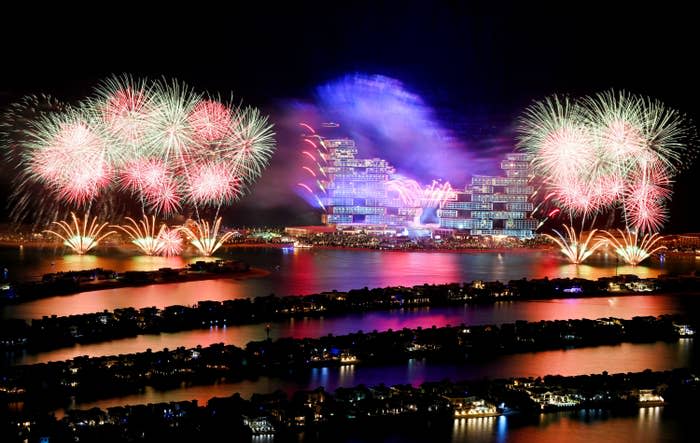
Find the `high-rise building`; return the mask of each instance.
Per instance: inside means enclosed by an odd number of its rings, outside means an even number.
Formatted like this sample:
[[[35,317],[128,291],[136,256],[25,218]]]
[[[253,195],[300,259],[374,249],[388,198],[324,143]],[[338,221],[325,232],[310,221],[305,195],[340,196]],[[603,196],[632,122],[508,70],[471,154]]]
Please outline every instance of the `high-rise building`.
[[[368,159],[356,158],[358,151],[353,140],[344,138],[342,139],[327,139],[319,141],[325,149],[325,164],[321,167],[324,177],[321,183],[326,193],[320,198],[326,209],[323,223],[342,225],[352,225],[356,224],[371,225],[406,226],[420,213],[420,208],[405,207],[398,194],[390,190],[386,185],[396,171],[386,160],[377,158]]]
[[[444,202],[438,212],[441,227],[464,231],[471,235],[487,235],[512,236],[520,238],[529,238],[533,236],[538,224],[537,220],[531,218],[533,204],[530,200],[534,190],[530,182],[533,176],[528,155],[520,153],[509,153],[501,163],[501,169],[505,172],[505,176],[474,176],[463,192],[457,192],[457,200]]]

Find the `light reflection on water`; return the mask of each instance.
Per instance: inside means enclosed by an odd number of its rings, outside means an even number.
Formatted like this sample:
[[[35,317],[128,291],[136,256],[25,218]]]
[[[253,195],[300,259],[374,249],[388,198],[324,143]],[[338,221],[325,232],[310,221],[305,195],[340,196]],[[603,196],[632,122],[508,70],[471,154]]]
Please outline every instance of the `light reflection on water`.
[[[562,277],[581,277],[591,279],[623,273],[633,273],[643,277],[653,277],[661,273],[674,272],[682,273],[696,270],[695,259],[667,259],[663,264],[653,260],[647,265],[638,267],[618,266],[615,260],[601,255],[589,264],[576,266],[565,262],[555,252],[536,250],[516,250],[505,253],[493,252],[460,253],[444,252],[388,252],[361,250],[333,250],[313,249],[284,254],[281,249],[247,248],[234,248],[222,252],[221,258],[240,259],[260,268],[270,270],[271,274],[263,278],[243,279],[224,279],[89,292],[67,296],[49,298],[2,308],[2,318],[40,318],[45,315],[67,315],[108,310],[129,306],[138,308],[151,306],[162,307],[175,304],[192,305],[201,300],[221,300],[274,294],[283,295],[300,295],[332,290],[346,290],[363,287],[408,286],[426,283],[434,284],[477,280],[504,281],[523,278]],[[58,270],[101,267],[118,271],[152,269],[166,266],[181,267],[199,258],[167,258],[124,255],[102,256],[53,256],[45,252],[27,249],[22,259],[17,250],[0,249],[0,265],[9,267],[11,276],[37,275]]]
[[[328,334],[343,335],[361,330],[366,331],[411,328],[467,324],[471,325],[508,323],[518,320],[537,321],[576,318],[601,318],[608,317],[627,318],[679,313],[692,309],[700,309],[700,299],[689,295],[679,297],[660,295],[647,296],[630,296],[607,298],[561,299],[521,302],[503,302],[482,305],[432,308],[355,313],[337,317],[292,319],[270,323],[270,337],[274,339],[285,337],[303,338],[324,336]],[[153,335],[143,335],[100,343],[79,345],[67,348],[33,354],[20,353],[12,359],[14,364],[27,364],[65,360],[84,355],[98,356],[141,352],[147,349],[158,350],[166,348],[205,346],[217,343],[231,344],[242,347],[251,341],[264,340],[267,336],[265,325],[255,324],[202,329]],[[689,352],[686,340],[680,342],[678,352],[682,354]]]
[[[455,443],[470,442],[559,442],[563,441],[584,443],[601,441],[610,442],[638,442],[677,441],[681,434],[672,426],[663,423],[661,416],[664,407],[641,408],[637,416],[614,416],[606,410],[594,409],[541,414],[537,423],[519,423],[518,417],[506,416],[464,419],[454,419],[451,441]]]
[[[411,360],[405,364],[378,367],[354,365],[326,368],[315,368],[297,378],[285,379],[266,377],[234,383],[220,383],[209,386],[193,386],[162,392],[147,387],[145,393],[87,403],[72,405],[82,409],[94,407],[106,408],[119,405],[151,403],[197,399],[201,406],[210,398],[229,396],[237,392],[247,399],[254,393],[268,393],[281,389],[289,394],[300,389],[314,389],[320,386],[331,392],[340,387],[349,387],[363,384],[370,386],[382,384],[412,384],[416,386],[427,381],[480,379],[485,378],[505,378],[515,376],[535,377],[550,374],[571,375],[601,373],[638,372],[648,369],[657,371],[689,366],[691,353],[678,352],[679,343],[658,342],[649,344],[635,344],[627,343],[616,346],[610,346],[506,355],[490,361],[476,363],[448,364],[429,363],[424,360]]]

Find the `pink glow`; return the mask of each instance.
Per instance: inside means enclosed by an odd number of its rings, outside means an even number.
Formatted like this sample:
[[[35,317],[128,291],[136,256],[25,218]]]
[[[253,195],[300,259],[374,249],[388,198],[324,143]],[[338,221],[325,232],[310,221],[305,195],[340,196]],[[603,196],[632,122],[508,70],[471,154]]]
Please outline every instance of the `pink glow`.
[[[209,162],[197,167],[192,171],[189,186],[188,198],[196,204],[215,205],[233,201],[238,195],[240,188],[238,181],[234,173],[223,164]]]
[[[206,142],[211,142],[222,138],[227,135],[231,126],[232,117],[229,108],[217,101],[209,100],[201,100],[194,108],[188,117],[188,121],[194,130],[196,137]]]

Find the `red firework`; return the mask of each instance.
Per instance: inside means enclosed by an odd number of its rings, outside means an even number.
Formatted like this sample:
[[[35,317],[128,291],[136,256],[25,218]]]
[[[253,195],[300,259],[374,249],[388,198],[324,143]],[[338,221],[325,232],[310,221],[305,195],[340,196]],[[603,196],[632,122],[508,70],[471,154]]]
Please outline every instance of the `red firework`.
[[[194,204],[211,205],[216,205],[221,204],[235,200],[239,194],[240,190],[239,181],[233,172],[223,164],[210,162],[197,166],[191,173],[188,185],[188,197]]]
[[[180,209],[181,203],[181,198],[178,189],[177,184],[168,179],[164,181],[157,186],[146,188],[143,195],[148,205],[157,212],[165,214],[171,214]]]
[[[194,108],[188,116],[188,121],[194,130],[197,138],[204,142],[212,142],[221,139],[227,135],[231,127],[232,117],[230,109],[218,101],[208,100],[201,100]]]
[[[658,231],[663,225],[667,217],[667,211],[664,203],[670,196],[671,192],[669,188],[670,184],[668,177],[663,169],[658,168],[640,172],[633,177],[627,192],[625,203],[625,209],[631,225],[643,232],[651,232]]]
[[[108,185],[112,177],[111,169],[103,154],[104,140],[97,134],[84,122],[72,122],[63,124],[48,142],[46,147],[34,155],[31,161],[31,170],[37,178],[47,184],[59,198],[69,203],[81,205],[86,203],[98,195],[101,190]]]
[[[183,240],[181,235],[179,229],[174,229],[166,228],[161,230],[157,238],[158,244],[158,253],[163,256],[175,256],[180,255],[183,249]]]
[[[167,166],[162,160],[154,159],[141,159],[133,161],[126,165],[120,177],[120,183],[123,188],[135,193],[149,193],[152,191],[156,191],[165,183],[171,181],[169,172]]]
[[[103,118],[111,132],[129,143],[134,143],[139,141],[143,136],[147,129],[147,120],[150,113],[148,96],[141,90],[135,90],[128,87],[116,91],[110,96],[106,100],[102,108],[102,114]]]

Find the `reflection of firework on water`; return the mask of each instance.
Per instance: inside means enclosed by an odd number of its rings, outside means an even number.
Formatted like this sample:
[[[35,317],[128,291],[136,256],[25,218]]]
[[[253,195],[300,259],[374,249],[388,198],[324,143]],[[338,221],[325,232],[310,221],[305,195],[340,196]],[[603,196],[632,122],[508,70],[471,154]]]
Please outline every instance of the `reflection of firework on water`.
[[[183,248],[183,240],[179,229],[171,229],[166,227],[160,230],[158,237],[159,249],[159,254],[167,257],[181,255]]]
[[[160,253],[161,246],[159,240],[161,232],[166,228],[163,223],[156,234],[156,230],[155,215],[150,218],[145,216],[137,223],[132,217],[125,217],[131,224],[111,226],[122,230],[131,238],[131,242],[137,246],[145,255],[156,255]]]
[[[636,230],[632,232],[628,230],[624,231],[617,229],[619,234],[619,238],[608,231],[602,231],[613,244],[615,251],[626,263],[635,266],[653,254],[661,250],[667,248],[657,243],[664,238],[657,233],[651,234],[644,234],[640,239]]]
[[[221,221],[221,216],[214,221],[213,228],[207,221],[197,222],[193,222],[192,228],[185,226],[178,228],[183,232],[190,242],[199,252],[202,256],[210,256],[223,245],[223,243],[234,235],[232,231],[219,236],[219,232]]]
[[[567,236],[562,235],[559,231],[554,230],[557,236],[555,237],[546,233],[545,236],[552,240],[561,248],[561,252],[568,258],[571,263],[576,264],[580,264],[603,245],[603,241],[594,237],[597,230],[593,230],[587,235],[585,239],[577,234],[574,228],[563,224]]]
[[[64,241],[64,245],[69,247],[76,253],[81,255],[86,253],[97,246],[99,242],[108,236],[115,233],[115,231],[109,231],[103,234],[103,230],[109,223],[97,224],[97,217],[95,217],[89,223],[89,214],[85,214],[81,225],[74,213],[71,213],[73,224],[65,221],[52,222],[60,227],[63,232],[58,232],[51,230],[45,230],[45,232],[56,236]]]
[[[44,97],[26,99],[13,107],[4,120],[3,140],[6,156],[17,170],[13,183],[16,197],[12,198],[16,219],[21,220],[29,214],[29,193],[39,207],[64,208],[101,206],[123,191],[137,198],[143,209],[170,215],[186,204],[197,210],[199,205],[219,206],[236,200],[260,176],[276,147],[270,121],[256,109],[227,103],[196,93],[186,85],[175,81],[145,81],[123,76],[103,81],[93,95],[70,109]]]

